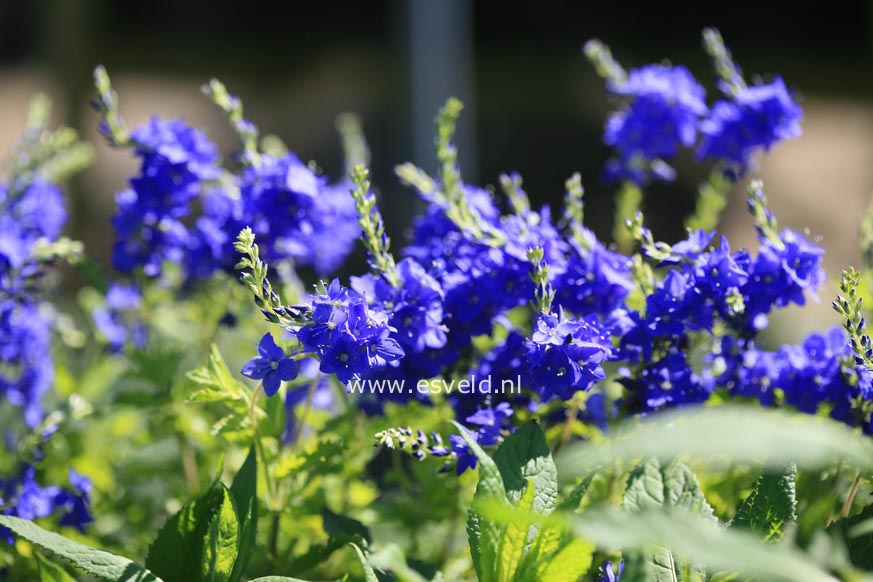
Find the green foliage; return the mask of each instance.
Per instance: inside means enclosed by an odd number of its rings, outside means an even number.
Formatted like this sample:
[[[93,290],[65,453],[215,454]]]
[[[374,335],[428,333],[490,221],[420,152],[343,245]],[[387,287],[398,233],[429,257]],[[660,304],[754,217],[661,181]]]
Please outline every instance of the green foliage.
[[[581,540],[574,539],[559,525],[546,520],[557,506],[558,481],[556,468],[543,432],[536,423],[528,422],[506,439],[496,451],[493,460],[463,431],[463,436],[476,455],[480,466],[479,480],[468,518],[467,529],[473,561],[480,582],[489,581],[499,582],[549,580],[573,582],[591,566],[593,547]]]
[[[631,473],[623,500],[623,509],[629,512],[648,512],[662,510],[666,513],[679,513],[697,514],[714,523],[712,508],[708,504],[693,473],[682,463],[675,461],[663,466],[658,459],[653,458],[641,463]],[[632,582],[641,581],[663,582],[668,581],[705,581],[706,571],[701,565],[686,562],[675,555],[670,545],[653,544],[643,552],[628,553],[625,576]]]
[[[100,550],[92,548],[43,529],[29,521],[10,516],[0,515],[0,526],[8,528],[16,535],[68,562],[98,579],[110,582],[163,582],[157,576],[142,566],[128,559]]]
[[[782,538],[786,524],[796,520],[796,489],[795,484],[796,468],[792,463],[781,472],[766,471],[762,473],[751,492],[741,503],[730,525],[734,527],[749,529],[767,541],[777,541]]]
[[[600,546],[609,548],[621,547],[625,550],[645,551],[652,546],[668,543],[671,550],[693,562],[705,565],[708,571],[742,571],[745,576],[790,582],[822,582],[836,580],[806,555],[789,545],[769,544],[761,541],[753,534],[736,529],[725,529],[714,527],[711,518],[678,512],[651,511],[631,513],[606,508],[588,511],[573,520],[573,529],[579,535],[595,542]],[[862,576],[855,580],[865,580]]]
[[[76,582],[74,578],[67,573],[64,569],[39,553],[35,553],[35,557],[38,565],[40,577],[40,582]]]
[[[867,506],[859,513],[850,517],[837,521],[831,528],[845,544],[851,562],[857,567],[868,572],[873,571],[873,506]]]
[[[833,466],[840,461],[860,469],[873,467],[873,443],[844,425],[826,418],[784,413],[779,411],[725,405],[720,407],[664,413],[653,419],[626,422],[607,439],[597,443],[588,442],[576,444],[566,448],[562,468],[572,474],[621,461],[632,461],[641,457],[669,458],[679,456],[707,461],[713,467],[729,463],[758,463],[777,471],[793,461],[799,469],[815,470]],[[720,451],[716,457],[712,451]]]
[[[620,251],[624,253],[629,253],[633,246],[634,240],[632,233],[627,226],[628,220],[632,220],[638,213],[642,207],[643,195],[643,191],[637,186],[631,182],[624,182],[616,193],[615,198],[616,211],[615,212],[615,220],[613,230],[613,236]]]
[[[257,533],[259,509],[257,494],[257,458],[255,448],[251,447],[245,461],[234,479],[229,491],[238,514],[239,530],[239,539],[238,556],[235,562],[230,580],[241,580],[257,543]]]
[[[727,205],[729,192],[736,182],[729,178],[724,168],[717,166],[711,173],[708,180],[700,186],[693,214],[688,217],[685,222],[686,228],[694,230],[701,229],[708,232],[714,230],[718,227],[722,212]]]
[[[161,530],[149,550],[145,565],[169,582],[236,582],[242,579],[249,558],[255,546],[257,525],[257,506],[256,489],[257,463],[254,450],[251,450],[230,489],[216,481],[206,494],[185,506],[169,520]]]

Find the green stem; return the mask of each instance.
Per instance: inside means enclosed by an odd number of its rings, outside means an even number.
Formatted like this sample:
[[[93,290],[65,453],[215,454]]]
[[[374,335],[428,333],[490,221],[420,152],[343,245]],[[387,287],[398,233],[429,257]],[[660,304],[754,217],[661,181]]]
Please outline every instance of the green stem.
[[[630,182],[625,182],[616,193],[615,198],[615,221],[613,231],[613,236],[617,244],[619,252],[627,255],[631,253],[634,243],[633,235],[629,232],[626,223],[627,220],[633,218],[641,208],[643,199],[643,192],[639,187]]]
[[[261,437],[258,427],[256,401],[263,389],[263,383],[259,382],[251,399],[249,411],[254,435],[254,442],[258,453],[261,458],[267,484],[268,496],[268,507],[272,506],[271,502],[276,500],[276,492],[275,485],[268,467],[268,461]]]
[[[312,403],[314,396],[316,390],[321,377],[320,372],[317,372],[310,383],[308,389],[304,405],[299,422],[295,441],[291,452],[296,455],[299,452],[302,440],[302,435],[307,423],[308,417],[312,407]]]

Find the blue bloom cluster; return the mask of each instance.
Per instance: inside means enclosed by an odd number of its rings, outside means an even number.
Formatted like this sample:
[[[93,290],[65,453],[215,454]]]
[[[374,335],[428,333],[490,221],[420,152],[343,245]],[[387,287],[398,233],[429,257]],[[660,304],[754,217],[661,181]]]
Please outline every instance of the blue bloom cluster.
[[[533,387],[545,401],[553,397],[567,401],[576,391],[587,391],[597,382],[605,378],[605,372],[601,365],[612,355],[612,339],[594,315],[581,319],[565,318],[562,312],[556,315],[541,315],[537,320],[528,347],[527,362],[533,382]]]
[[[648,65],[632,71],[621,81],[613,80],[608,83],[608,89],[615,96],[624,98],[626,102],[623,108],[611,115],[607,121],[603,141],[617,150],[619,156],[607,168],[609,178],[614,180],[629,179],[641,184],[647,179],[647,171],[652,161],[675,157],[681,147],[691,147],[696,142],[699,119],[708,112],[704,90],[685,67],[680,66]],[[671,172],[661,172],[660,178],[671,179]],[[663,164],[656,164],[655,168],[664,168]]]
[[[628,388],[631,410],[649,411],[671,406],[705,401],[715,386],[710,376],[693,372],[685,355],[695,333],[711,334],[720,320],[740,338],[750,338],[766,326],[768,313],[775,307],[784,307],[793,303],[802,305],[824,280],[824,272],[820,264],[823,250],[795,231],[785,230],[781,234],[761,232],[761,248],[754,258],[745,250],[732,252],[725,237],[715,249],[709,247],[714,235],[699,231],[691,233],[688,239],[674,245],[665,256],[662,250],[647,248],[647,252],[658,255],[668,272],[647,297],[644,312],[630,311],[620,341],[623,357],[636,367],[636,373],[622,381]]]
[[[50,335],[51,322],[46,307],[40,299],[42,266],[36,254],[39,241],[51,243],[58,240],[66,220],[66,208],[62,192],[56,185],[46,181],[37,175],[26,182],[22,179],[13,184],[0,184],[0,337],[4,338],[0,344],[0,395],[13,404],[23,409],[25,423],[31,427],[38,425],[43,416],[43,397],[53,381],[53,364],[51,356]]]
[[[501,430],[508,424],[504,422],[512,416],[513,411],[509,403],[503,402],[494,407],[488,406],[482,408],[473,414],[465,418],[466,423],[475,427],[474,431],[465,429],[469,438],[484,448],[498,445]],[[469,469],[475,469],[477,462],[477,457],[470,449],[465,440],[460,435],[450,435],[451,452],[456,458],[456,473],[461,474]]]
[[[695,148],[698,159],[709,159],[721,163],[735,174],[742,173],[751,165],[756,152],[769,150],[778,141],[800,137],[802,110],[789,92],[781,77],[776,77],[772,82],[746,86],[735,63],[727,64],[731,71],[730,79],[720,83],[724,96],[711,107],[707,107],[705,90],[684,66],[648,65],[632,70],[626,74],[616,65],[604,69],[609,93],[620,102],[620,108],[607,119],[603,141],[616,150],[617,156],[609,161],[606,168],[606,178],[611,181],[629,180],[641,186],[652,180],[673,181],[676,172],[665,162],[676,157],[681,148]]]
[[[373,370],[384,369],[388,364],[403,357],[404,351],[393,335],[398,331],[390,325],[390,315],[382,309],[371,309],[365,296],[356,290],[343,287],[335,278],[328,288],[311,297],[311,321],[293,332],[304,352],[313,354],[320,362],[321,373],[334,375],[345,384]]]
[[[869,411],[873,402],[873,387],[870,383],[870,373],[865,367],[855,364],[848,339],[841,328],[836,327],[824,333],[813,333],[798,345],[786,345],[775,351],[760,350],[752,343],[742,343],[724,337],[719,350],[711,356],[712,368],[725,370],[715,380],[719,386],[728,389],[733,396],[756,398],[764,406],[789,405],[803,412],[814,413],[824,407],[834,418],[852,426],[859,426],[869,433],[873,433]]]
[[[219,271],[231,271],[235,265],[234,236],[244,226],[250,226],[266,241],[267,257],[272,262],[289,260],[300,266],[311,266],[320,274],[332,273],[344,261],[359,233],[354,206],[347,183],[330,184],[292,154],[281,156],[260,155],[255,159],[245,158],[248,162],[237,176],[220,167],[217,148],[203,133],[178,120],[153,119],[132,131],[130,137],[134,153],[140,160],[140,175],[130,180],[130,188],[116,195],[118,210],[113,218],[116,240],[113,250],[113,264],[118,271],[128,274],[138,269],[151,278],[163,275],[162,266],[168,262],[182,265],[187,282],[204,279]]]
[[[800,120],[802,116],[802,109],[791,97],[781,77],[776,77],[772,83],[741,88],[732,95],[730,100],[720,100],[713,106],[711,114],[699,124],[702,137],[697,153],[699,157],[727,161],[739,168],[745,168],[752,164],[752,156],[756,151],[767,150],[779,141],[797,138],[801,133]]]
[[[36,469],[30,465],[23,467],[18,477],[8,480],[0,480],[0,514],[31,520],[52,516],[58,516],[60,525],[77,528],[81,533],[85,526],[93,521],[89,508],[89,499],[92,485],[90,480],[71,469],[69,476],[70,490],[55,486],[42,486],[36,481]],[[11,544],[15,542],[9,529],[0,527],[0,538]]]

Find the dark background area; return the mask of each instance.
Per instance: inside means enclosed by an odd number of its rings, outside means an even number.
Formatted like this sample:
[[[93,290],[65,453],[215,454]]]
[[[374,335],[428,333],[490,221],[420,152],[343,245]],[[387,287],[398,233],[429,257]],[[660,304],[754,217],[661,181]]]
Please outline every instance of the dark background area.
[[[93,65],[105,63],[121,95],[121,109],[132,126],[151,113],[184,117],[205,130],[229,153],[235,141],[218,113],[197,93],[200,84],[216,76],[243,98],[248,116],[266,133],[276,134],[304,159],[314,159],[332,177],[342,173],[342,156],[332,119],[345,110],[361,114],[372,153],[374,182],[381,188],[388,227],[396,233],[409,224],[418,203],[391,175],[394,164],[411,160],[432,171],[435,164],[428,151],[433,114],[446,97],[456,94],[467,103],[459,138],[465,179],[481,184],[495,184],[501,171],[519,170],[535,203],[556,203],[563,196],[563,182],[573,171],[581,171],[587,190],[587,220],[599,235],[607,238],[612,224],[612,193],[598,178],[609,151],[600,144],[602,125],[610,106],[599,80],[581,53],[582,42],[594,36],[606,41],[626,68],[666,59],[687,65],[713,95],[709,63],[699,44],[703,26],[718,26],[747,75],[780,73],[800,95],[867,103],[873,83],[873,11],[868,1],[820,3],[742,1],[723,3],[542,2],[521,4],[451,0],[389,0],[366,2],[243,2],[227,0],[124,2],[105,0],[0,0],[0,72],[34,72],[33,89],[49,90],[59,107],[58,117],[95,141],[96,116],[87,108]],[[72,185],[73,216],[70,235],[81,239],[104,262],[108,253],[112,197],[133,167],[128,155],[99,148],[97,164]],[[705,176],[686,159],[680,159],[680,179],[675,185],[655,187],[648,197],[647,217],[665,240],[681,237],[681,217],[692,207],[696,185]],[[3,102],[3,107],[18,107],[22,121],[26,104]],[[2,127],[5,141],[19,128]]]

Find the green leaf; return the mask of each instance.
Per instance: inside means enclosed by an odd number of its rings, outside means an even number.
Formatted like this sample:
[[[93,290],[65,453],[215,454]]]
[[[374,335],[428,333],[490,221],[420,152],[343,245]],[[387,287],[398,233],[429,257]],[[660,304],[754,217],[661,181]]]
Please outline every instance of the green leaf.
[[[669,546],[677,553],[696,563],[704,564],[709,570],[740,571],[744,577],[753,577],[790,582],[837,582],[834,578],[791,545],[765,543],[749,532],[738,529],[726,529],[714,527],[710,518],[681,512],[645,511],[634,513],[612,509],[589,509],[572,519],[574,532],[581,537],[592,541],[602,548],[608,549],[621,547],[626,551],[645,551],[653,545]],[[629,575],[628,563],[623,574]]]
[[[504,527],[486,518],[476,506],[482,503],[493,500],[502,504],[506,504],[506,493],[500,472],[495,462],[470,436],[466,428],[458,424],[454,423],[462,437],[478,460],[479,472],[479,479],[471,508],[468,513],[467,530],[470,549],[479,582],[491,582],[494,578],[497,552]]]
[[[639,464],[630,475],[623,500],[624,511],[633,512],[665,510],[699,514],[714,524],[713,511],[705,499],[695,476],[686,466],[676,460],[663,467],[658,459],[652,458]],[[705,579],[705,572],[702,567],[685,563],[674,555],[671,546],[656,544],[646,550],[643,557],[629,554],[625,574],[628,581],[659,582],[697,581]]]
[[[796,520],[796,495],[795,488],[796,466],[791,464],[780,472],[764,471],[757,481],[752,491],[740,505],[729,526],[749,529],[767,541],[777,541],[782,538],[785,523]]]
[[[850,560],[857,567],[869,571],[873,571],[873,525],[873,505],[868,505],[858,514],[839,520],[831,526],[844,539]]]
[[[560,503],[557,509],[560,511],[570,511],[574,512],[578,509],[579,505],[587,492],[593,479],[593,475],[589,475],[583,479],[570,490],[565,498]]]
[[[66,572],[63,568],[49,560],[40,553],[35,553],[35,557],[38,565],[40,576],[40,582],[76,582],[76,580]]]
[[[221,494],[221,500],[217,510],[213,514],[209,522],[203,542],[203,549],[201,561],[201,582],[229,582],[237,559],[240,543],[240,526],[236,507],[229,490],[222,484],[217,484]]]
[[[524,578],[521,580],[535,582],[539,581],[558,582],[576,582],[591,566],[595,548],[591,543],[577,538],[565,540],[557,550],[542,558],[538,561],[534,578]]]
[[[281,576],[268,576],[267,577],[263,577],[250,581],[253,582],[307,582],[299,579]]]
[[[221,507],[227,490],[221,483],[216,483],[205,495],[186,505],[165,524],[150,547],[146,560],[146,566],[158,575],[170,582],[200,582],[202,578],[201,563],[205,538],[213,517]]]
[[[246,389],[234,376],[227,367],[217,346],[213,344],[210,349],[210,353],[207,363],[188,373],[187,378],[197,386],[197,390],[188,397],[187,402],[225,402],[233,400],[243,399]]]
[[[367,547],[371,544],[371,535],[368,528],[358,520],[345,516],[334,513],[330,509],[326,508],[322,511],[323,527],[326,533],[333,539],[346,543],[352,542]]]
[[[494,455],[494,459],[503,480],[507,499],[514,505],[518,505],[527,488],[529,478],[533,481],[534,498],[531,511],[540,514],[547,514],[556,507],[558,485],[557,478],[557,470],[543,432],[536,422],[528,422],[518,429],[503,442]]]
[[[499,544],[496,563],[497,568],[496,579],[500,582],[508,582],[512,580],[524,555],[528,540],[528,534],[532,519],[512,519],[505,528]],[[526,516],[534,517],[533,508],[536,492],[533,479],[528,477],[527,486],[523,495],[516,505],[517,509]]]
[[[363,570],[365,578],[365,582],[379,582],[377,577],[373,569],[360,547],[355,544],[350,544],[355,550]]]
[[[30,521],[10,516],[0,516],[0,525],[9,529],[18,536],[68,561],[77,567],[102,580],[110,582],[161,582],[160,578],[142,566],[126,558],[83,545],[41,528]]]
[[[230,493],[234,500],[238,512],[239,522],[239,554],[233,569],[231,580],[235,582],[242,578],[256,544],[258,516],[257,485],[257,457],[254,445],[250,450],[246,459],[235,477],[230,489]]]
[[[610,465],[617,461],[634,461],[642,457],[660,456],[664,458],[679,456],[703,459],[713,463],[763,462],[766,468],[778,471],[793,462],[801,469],[818,469],[832,466],[841,461],[858,469],[873,469],[873,441],[844,425],[826,418],[796,413],[725,405],[716,407],[662,413],[655,418],[627,421],[602,441],[575,443],[565,448],[560,466],[568,474],[583,474],[599,466]]]

